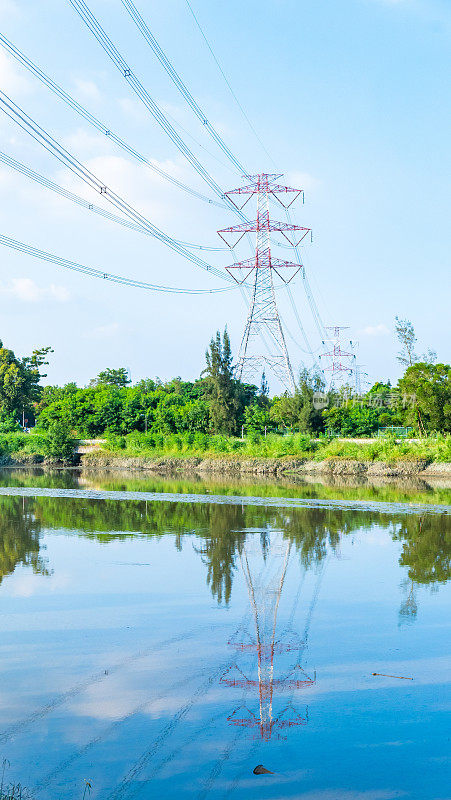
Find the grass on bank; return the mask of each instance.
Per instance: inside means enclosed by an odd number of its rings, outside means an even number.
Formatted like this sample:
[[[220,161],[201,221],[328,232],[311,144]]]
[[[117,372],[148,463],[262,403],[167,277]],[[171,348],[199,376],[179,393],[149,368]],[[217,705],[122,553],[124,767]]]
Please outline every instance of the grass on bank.
[[[151,433],[132,433],[126,436],[107,435],[107,440],[102,449],[111,454],[126,457],[195,457],[210,458],[227,457],[232,459],[251,458],[267,458],[271,459],[294,458],[321,461],[325,459],[390,462],[423,460],[429,462],[451,462],[451,437],[440,435],[413,442],[407,441],[398,441],[393,437],[377,439],[367,443],[353,440],[344,440],[312,439],[308,435],[297,433],[286,435],[270,434],[266,437],[251,434],[243,440],[233,437],[196,433],[163,435]]]
[[[397,440],[392,436],[365,442],[350,439],[346,440],[313,439],[306,434],[294,433],[290,435],[268,434],[267,438],[252,433],[243,440],[235,437],[199,433],[163,434],[134,432],[125,436],[107,433],[101,450],[113,456],[154,458],[167,457],[186,458],[191,457],[241,459],[276,459],[289,458],[322,461],[328,459],[341,460],[397,462],[402,461],[451,462],[451,436],[439,435],[415,441]],[[23,462],[62,460],[70,463],[76,441],[63,430],[50,431],[0,433],[0,459],[4,462],[10,459]]]

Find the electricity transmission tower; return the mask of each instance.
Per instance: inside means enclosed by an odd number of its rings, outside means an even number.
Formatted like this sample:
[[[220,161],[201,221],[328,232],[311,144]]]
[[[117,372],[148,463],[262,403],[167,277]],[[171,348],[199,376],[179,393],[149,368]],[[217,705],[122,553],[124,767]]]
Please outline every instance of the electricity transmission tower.
[[[341,331],[346,330],[347,326],[329,326],[325,329],[331,332],[331,338],[326,340],[332,344],[332,349],[323,353],[320,357],[323,374],[330,373],[329,384],[331,388],[337,388],[341,385],[348,383],[348,378],[355,376],[356,370],[356,355],[352,352],[347,351],[342,349],[341,335]],[[349,344],[353,347],[353,342],[349,340]],[[325,340],[321,344],[326,345]]]
[[[361,395],[363,386],[369,385],[368,377],[368,373],[363,371],[362,367],[366,366],[362,364],[355,364],[355,390],[357,395]]]
[[[296,199],[303,194],[303,190],[277,184],[281,174],[260,174],[247,177],[251,181],[248,185],[227,192],[226,197],[241,211],[253,195],[257,201],[257,219],[217,231],[225,243],[232,248],[248,233],[256,233],[255,257],[235,263],[227,268],[228,273],[241,285],[253,274],[253,279],[248,316],[239,351],[236,373],[238,379],[253,380],[259,378],[267,365],[286,388],[294,393],[295,383],[277,305],[274,286],[274,272],[283,283],[288,284],[303,267],[301,264],[273,257],[271,250],[271,232],[280,233],[292,247],[297,247],[312,229],[293,224],[271,220],[269,210],[269,199],[274,198],[287,210]],[[264,354],[262,350],[263,340],[268,345],[268,352]]]

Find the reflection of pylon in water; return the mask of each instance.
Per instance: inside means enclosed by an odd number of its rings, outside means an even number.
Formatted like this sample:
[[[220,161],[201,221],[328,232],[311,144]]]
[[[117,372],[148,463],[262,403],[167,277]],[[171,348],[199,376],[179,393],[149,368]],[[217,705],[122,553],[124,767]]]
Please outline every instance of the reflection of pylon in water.
[[[298,714],[290,699],[278,715],[274,715],[273,704],[276,692],[293,691],[313,684],[316,680],[316,673],[312,680],[297,662],[284,677],[275,677],[274,664],[275,656],[283,653],[300,652],[305,644],[293,630],[288,629],[277,639],[276,634],[278,609],[286,574],[292,543],[288,543],[283,554],[283,562],[267,582],[257,581],[252,576],[246,549],[241,554],[241,563],[247,586],[255,623],[255,637],[248,633],[239,641],[232,637],[228,644],[243,654],[257,653],[257,675],[255,679],[250,678],[236,665],[228,670],[221,678],[221,682],[228,686],[245,689],[254,689],[258,690],[259,710],[257,715],[245,707],[238,708],[228,717],[228,721],[233,724],[257,729],[257,736],[268,742],[274,734],[281,738],[280,732],[292,727],[308,724],[308,710],[303,714]]]

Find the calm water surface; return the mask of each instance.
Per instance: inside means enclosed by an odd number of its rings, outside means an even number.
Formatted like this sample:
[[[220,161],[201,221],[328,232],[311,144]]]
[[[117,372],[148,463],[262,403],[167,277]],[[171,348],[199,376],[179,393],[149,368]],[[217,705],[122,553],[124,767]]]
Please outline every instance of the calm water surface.
[[[445,800],[450,798],[449,670],[451,517],[446,510],[450,491],[442,486],[286,483],[254,482],[248,485],[200,480],[186,481],[99,474],[3,472],[0,479],[0,761],[5,759],[5,782],[20,781],[39,800],[82,800],[85,779],[92,783],[91,797],[106,800],[157,798],[256,798],[318,800]],[[262,764],[275,774],[254,776],[255,765]]]

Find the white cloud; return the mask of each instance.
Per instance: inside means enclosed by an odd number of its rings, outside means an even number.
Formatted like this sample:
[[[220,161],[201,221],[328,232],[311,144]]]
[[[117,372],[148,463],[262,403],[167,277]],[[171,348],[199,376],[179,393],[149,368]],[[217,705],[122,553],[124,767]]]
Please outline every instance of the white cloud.
[[[124,115],[137,122],[148,121],[149,117],[149,113],[137,99],[125,97],[118,100],[118,104],[123,114]]]
[[[0,48],[0,84],[3,91],[7,94],[14,94],[15,96],[27,93],[30,89],[30,84],[21,71],[16,66],[14,60],[10,58],[4,50]],[[0,20],[2,16],[2,7],[0,4]]]
[[[286,173],[282,181],[282,183],[292,187],[302,189],[306,192],[312,192],[320,185],[321,181],[308,173],[297,171],[292,171]]]
[[[19,8],[16,3],[11,0],[0,0],[0,20],[9,22],[12,18],[16,18],[22,16],[21,12]]]
[[[21,302],[32,303],[42,302],[47,299],[54,300],[58,302],[66,302],[70,296],[68,290],[64,287],[53,284],[47,287],[39,287],[32,279],[26,278],[12,278],[7,285],[0,285],[0,296],[12,298]]]
[[[99,138],[80,131],[70,137],[69,149],[76,153],[97,178],[109,188],[128,201],[134,208],[146,216],[153,223],[164,228],[173,217],[173,204],[167,194],[167,184],[165,180],[145,166],[111,153],[89,157],[86,151],[97,149]],[[57,183],[63,184],[65,188],[111,211],[111,204],[95,191],[85,185],[70,173],[66,171],[58,173],[55,179]],[[175,172],[174,165],[170,163],[160,165],[166,171]],[[80,155],[80,150],[85,151],[85,155]]]
[[[94,133],[83,128],[77,128],[74,132],[67,136],[63,137],[63,143],[68,149],[79,157],[89,157],[95,152],[101,150],[105,151],[105,147],[112,148],[105,135]]]
[[[85,334],[85,338],[96,339],[106,339],[114,337],[118,333],[119,329],[119,324],[116,322],[102,326],[98,326]]]
[[[101,93],[98,87],[94,81],[90,80],[85,80],[78,78],[73,81],[75,89],[75,93],[79,99],[86,100],[99,101],[101,97]]]
[[[384,324],[380,324],[373,326],[368,326],[361,330],[359,334],[373,337],[384,336],[388,335],[390,332],[389,328]]]

